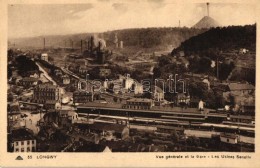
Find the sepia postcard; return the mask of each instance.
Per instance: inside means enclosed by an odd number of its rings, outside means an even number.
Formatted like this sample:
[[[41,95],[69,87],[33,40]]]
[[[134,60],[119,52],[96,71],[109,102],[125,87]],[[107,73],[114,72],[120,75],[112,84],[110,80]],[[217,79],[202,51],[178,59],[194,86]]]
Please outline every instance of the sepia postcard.
[[[259,36],[257,23],[259,20],[260,2],[256,0],[226,0],[188,0],[184,1],[170,0],[56,0],[52,1],[34,0],[1,0],[1,16],[0,62],[1,114],[0,167],[208,167],[260,167],[259,138],[259,90],[257,86],[259,73]]]

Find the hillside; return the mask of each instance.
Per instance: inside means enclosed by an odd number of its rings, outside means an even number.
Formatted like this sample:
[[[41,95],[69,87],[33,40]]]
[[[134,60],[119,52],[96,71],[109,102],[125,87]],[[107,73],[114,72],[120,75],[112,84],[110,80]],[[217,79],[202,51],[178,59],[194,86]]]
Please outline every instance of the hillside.
[[[206,31],[208,29],[203,29],[187,28],[145,28],[127,29],[110,31],[102,33],[97,33],[97,37],[105,39],[108,47],[113,47],[115,39],[115,34],[117,34],[118,41],[123,41],[125,47],[129,47],[152,48],[163,49],[172,48],[170,49],[177,47],[184,41],[188,39],[193,36],[195,36]],[[61,35],[45,36],[46,42],[46,47],[71,47],[73,42],[73,48],[79,48],[81,39],[85,40],[90,37],[91,33],[80,33],[82,34],[65,35]],[[39,37],[26,38],[16,39],[9,39],[11,44],[15,43],[16,47],[25,48],[31,47],[34,48],[43,48],[43,37],[41,36]],[[86,47],[86,42],[83,46]]]
[[[200,21],[193,26],[193,28],[201,29],[202,28],[210,28],[219,27],[220,25],[217,21],[212,18],[208,16],[204,16]]]
[[[256,49],[256,25],[247,25],[245,26],[232,26],[220,28],[213,28],[203,33],[193,37],[185,41],[177,48],[172,51],[172,55],[182,50],[186,53],[190,53],[191,54],[209,50],[210,49],[217,49],[224,50],[235,49],[246,48],[250,50],[251,51],[255,51]]]

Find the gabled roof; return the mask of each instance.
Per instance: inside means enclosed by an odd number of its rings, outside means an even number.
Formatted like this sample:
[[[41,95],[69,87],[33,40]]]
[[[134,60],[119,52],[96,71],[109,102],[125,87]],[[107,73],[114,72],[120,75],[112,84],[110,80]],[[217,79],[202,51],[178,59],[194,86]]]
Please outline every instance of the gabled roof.
[[[12,130],[11,139],[14,141],[19,141],[28,140],[35,139],[33,135],[32,131],[28,130],[30,129],[21,128],[19,129]]]

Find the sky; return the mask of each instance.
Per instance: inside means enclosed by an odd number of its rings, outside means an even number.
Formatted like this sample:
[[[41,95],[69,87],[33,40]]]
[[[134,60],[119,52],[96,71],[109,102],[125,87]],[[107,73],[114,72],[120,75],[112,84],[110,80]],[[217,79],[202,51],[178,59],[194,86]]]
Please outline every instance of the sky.
[[[102,32],[128,28],[164,27],[178,27],[180,19],[181,26],[191,27],[199,21],[203,16],[207,15],[206,3],[171,3],[170,1],[160,0],[149,0],[121,2],[113,2],[113,0],[99,0],[94,3],[75,4],[8,4],[8,38],[15,38],[52,35],[60,35],[82,33]],[[210,3],[210,16],[223,26],[253,24],[256,22],[256,11],[255,4],[250,3],[246,4],[236,3]]]

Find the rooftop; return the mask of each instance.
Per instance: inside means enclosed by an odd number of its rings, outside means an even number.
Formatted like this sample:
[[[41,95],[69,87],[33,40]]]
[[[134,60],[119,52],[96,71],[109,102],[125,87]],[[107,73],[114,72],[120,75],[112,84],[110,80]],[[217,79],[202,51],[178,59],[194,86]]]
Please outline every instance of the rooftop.
[[[46,84],[41,84],[37,86],[37,88],[42,89],[56,89],[59,87],[54,85],[53,85],[49,83],[44,83]]]
[[[33,133],[29,130],[29,129],[22,128],[18,129],[12,130],[11,139],[14,141],[18,141],[29,140],[34,139]]]
[[[228,138],[235,139],[238,137],[236,134],[226,133],[222,133],[221,132],[220,137],[222,137]]]
[[[152,100],[151,99],[143,98],[132,98],[126,101],[131,102],[152,102]]]
[[[23,81],[34,82],[38,81],[38,79],[31,77],[26,77],[21,80]]]

